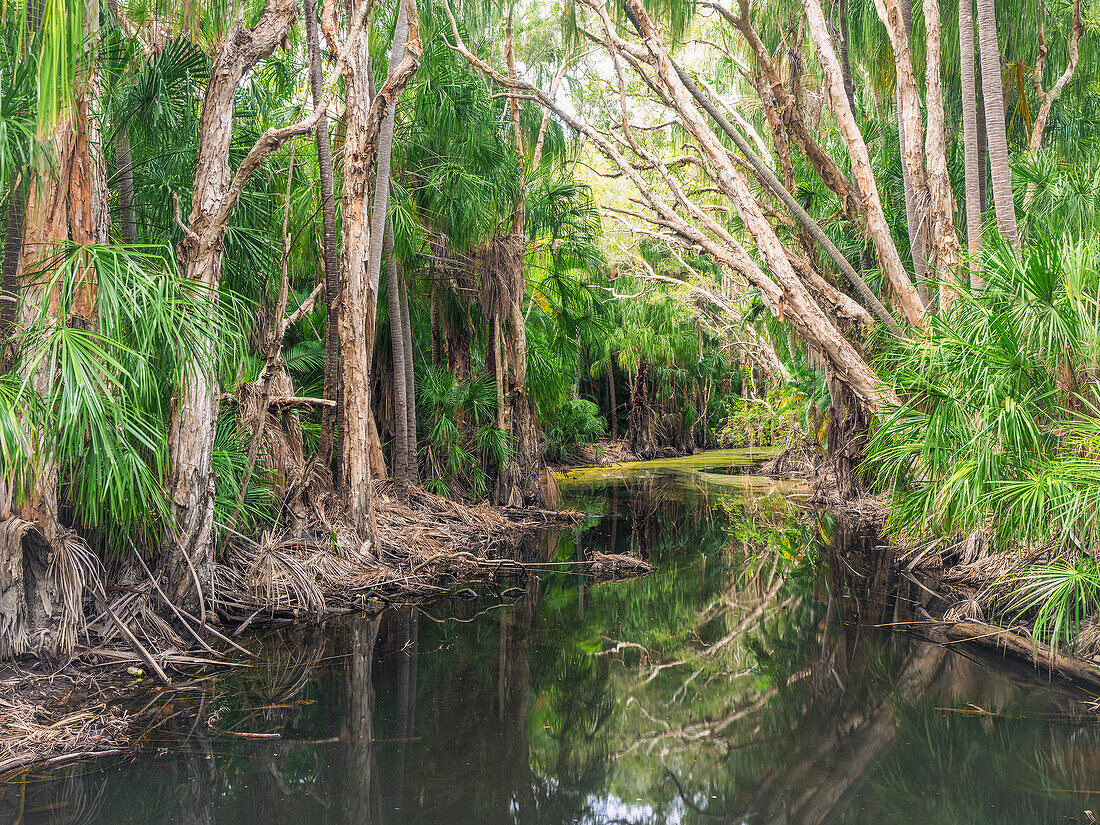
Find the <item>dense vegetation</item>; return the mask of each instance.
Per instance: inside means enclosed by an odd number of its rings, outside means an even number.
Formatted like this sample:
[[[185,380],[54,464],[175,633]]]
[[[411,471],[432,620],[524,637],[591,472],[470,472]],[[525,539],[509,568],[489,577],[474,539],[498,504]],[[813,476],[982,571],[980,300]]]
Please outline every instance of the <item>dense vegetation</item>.
[[[807,435],[823,445],[842,497],[889,490],[895,534],[967,561],[1015,571],[1008,597],[981,609],[1009,614],[1037,610],[1046,636],[1075,638],[1100,609],[1097,539],[1097,227],[1095,11],[1081,0],[1051,5],[844,0],[826,9],[819,2],[565,3],[527,8],[439,0],[169,3],[36,0],[4,4],[0,59],[0,220],[5,225],[0,379],[0,593],[18,619],[0,627],[0,655],[67,647],[85,593],[134,554],[148,560],[174,603],[201,616],[225,544],[260,531],[314,538],[370,558],[374,513],[420,485],[440,495],[521,507],[544,503],[547,459],[564,462],[580,443],[623,436],[636,456]]]

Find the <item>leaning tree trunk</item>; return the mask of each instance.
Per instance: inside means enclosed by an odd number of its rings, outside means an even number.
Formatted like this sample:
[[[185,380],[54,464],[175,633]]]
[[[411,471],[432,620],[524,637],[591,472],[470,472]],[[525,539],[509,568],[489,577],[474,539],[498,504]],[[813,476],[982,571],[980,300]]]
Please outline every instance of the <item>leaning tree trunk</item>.
[[[336,225],[332,152],[327,116],[322,114],[315,128],[315,139],[317,148],[323,234],[323,257],[326,304],[325,350],[323,372],[323,397],[336,403],[336,407],[324,406],[321,418],[321,435],[317,452],[325,466],[330,466],[337,435],[343,428],[344,408],[339,379],[339,333],[340,297],[339,244]],[[309,76],[313,105],[317,106],[325,94],[315,0],[305,0],[305,24],[309,56]]]
[[[904,269],[885,218],[867,147],[844,92],[841,68],[831,45],[822,9],[818,0],[803,0],[809,29],[826,79],[826,87],[850,154],[854,176],[857,181],[867,226],[874,242],[880,263],[897,295],[900,307],[907,320],[915,326],[921,327],[926,324],[923,302]]]
[[[982,288],[982,280],[977,257],[980,247],[981,216],[982,212],[979,166],[982,160],[979,154],[978,137],[978,103],[975,79],[975,52],[973,14],[973,0],[959,0],[960,77],[961,81],[965,186],[965,205],[968,249],[970,257],[971,287],[977,289]]]
[[[164,572],[174,604],[193,607],[201,602],[210,586],[213,558],[214,479],[212,461],[219,392],[216,375],[216,343],[212,320],[221,276],[223,241],[228,219],[244,181],[240,180],[248,157],[231,181],[229,154],[233,133],[234,97],[243,78],[262,59],[270,55],[284,39],[298,12],[297,0],[269,0],[255,26],[247,30],[243,24],[243,13],[237,17],[215,58],[203,102],[199,125],[199,149],[192,195],[192,212],[178,251],[184,276],[208,302],[208,336],[181,369],[170,428],[170,471],[167,485],[175,522],[173,534],[166,538],[167,555]]]
[[[1015,249],[1020,248],[1014,207],[1011,174],[1009,163],[1001,77],[1001,67],[996,18],[995,0],[977,0],[978,39],[981,61],[982,82],[987,140],[990,163],[990,174],[997,225],[1001,235]]]

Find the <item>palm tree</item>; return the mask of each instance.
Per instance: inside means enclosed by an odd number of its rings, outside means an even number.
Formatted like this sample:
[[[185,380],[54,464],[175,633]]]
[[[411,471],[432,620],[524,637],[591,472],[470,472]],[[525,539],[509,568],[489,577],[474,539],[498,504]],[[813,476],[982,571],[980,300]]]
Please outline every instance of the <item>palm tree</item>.
[[[990,174],[997,225],[1001,235],[1014,248],[1019,248],[1019,242],[1014,205],[1004,112],[1002,107],[1003,97],[1001,77],[1001,61],[998,40],[995,0],[977,0],[978,37],[987,140],[990,164]]]
[[[979,166],[985,160],[980,157],[978,144],[977,99],[975,76],[975,52],[973,14],[973,4],[971,0],[959,0],[959,13],[960,68],[965,184],[965,200],[967,239],[971,263],[971,284],[973,288],[981,288],[981,276],[977,264],[977,257],[980,246],[980,237],[982,206]]]

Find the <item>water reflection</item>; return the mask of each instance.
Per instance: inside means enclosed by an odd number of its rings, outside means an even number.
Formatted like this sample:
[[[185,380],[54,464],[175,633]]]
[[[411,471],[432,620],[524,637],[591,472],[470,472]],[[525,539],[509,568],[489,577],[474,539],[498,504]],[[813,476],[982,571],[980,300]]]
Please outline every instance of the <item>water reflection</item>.
[[[262,663],[219,683],[202,682],[152,700],[145,714],[157,723],[143,752],[120,763],[72,766],[0,786],[0,823],[216,823],[220,825],[587,823],[998,823],[1085,821],[1100,774],[1096,721],[1074,690],[1000,663],[974,659],[881,627],[908,620],[929,597],[926,587],[900,575],[865,528],[796,510],[770,481],[665,465],[580,481],[567,488],[569,503],[594,517],[530,549],[532,560],[563,561],[594,550],[637,553],[657,564],[657,572],[642,580],[598,584],[566,571],[528,580],[507,595],[336,622],[324,628],[271,634],[262,641]]]

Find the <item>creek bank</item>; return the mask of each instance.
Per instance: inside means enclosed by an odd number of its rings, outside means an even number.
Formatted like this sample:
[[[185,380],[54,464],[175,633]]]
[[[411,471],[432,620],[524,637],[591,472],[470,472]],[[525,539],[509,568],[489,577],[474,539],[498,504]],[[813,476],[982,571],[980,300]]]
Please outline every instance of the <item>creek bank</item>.
[[[1017,616],[1012,627],[986,622],[986,615],[993,607],[1008,575],[1037,558],[1036,554],[1010,551],[996,554],[982,552],[984,543],[979,536],[954,547],[920,546],[903,539],[892,550],[899,554],[895,567],[928,576],[936,598],[927,606],[935,613],[925,612],[936,643],[976,645],[1004,657],[1021,661],[1048,675],[1055,675],[1092,689],[1100,689],[1100,656],[1087,657],[1056,650],[1034,638]],[[883,494],[844,500],[840,495],[833,466],[815,442],[803,438],[762,465],[761,473],[778,479],[795,479],[805,482],[811,491],[810,502],[829,512],[855,519],[878,531],[883,530],[888,512],[888,498]]]
[[[568,511],[461,504],[417,488],[410,489],[407,502],[399,502],[386,483],[376,483],[374,546],[369,556],[354,551],[344,536],[334,534],[329,542],[268,534],[257,540],[238,535],[229,543],[214,569],[214,591],[202,619],[173,605],[174,617],[166,617],[167,597],[145,564],[122,564],[99,580],[105,599],[83,594],[84,620],[72,653],[60,661],[25,656],[0,668],[0,777],[33,766],[123,752],[134,744],[137,716],[126,706],[140,691],[186,689],[186,683],[250,665],[249,638],[261,629],[294,623],[311,624],[354,611],[374,613],[394,604],[436,599],[476,585],[488,587],[523,579],[539,567],[518,560],[522,547],[546,529],[579,523],[584,514]],[[640,574],[611,559],[591,560],[593,571],[609,577]]]
[[[556,464],[548,464],[548,470],[553,473],[562,473],[573,469],[591,467],[607,467],[620,464],[653,460],[677,458],[693,455],[699,451],[694,448],[689,452],[670,447],[656,447],[656,454],[648,459],[644,459],[632,452],[626,439],[604,440],[576,445],[569,454],[566,461]]]

